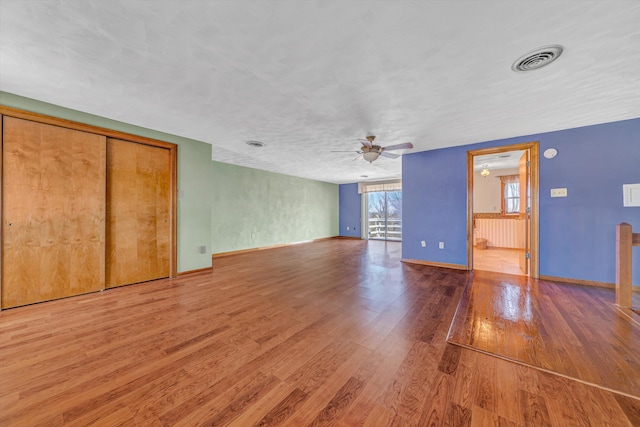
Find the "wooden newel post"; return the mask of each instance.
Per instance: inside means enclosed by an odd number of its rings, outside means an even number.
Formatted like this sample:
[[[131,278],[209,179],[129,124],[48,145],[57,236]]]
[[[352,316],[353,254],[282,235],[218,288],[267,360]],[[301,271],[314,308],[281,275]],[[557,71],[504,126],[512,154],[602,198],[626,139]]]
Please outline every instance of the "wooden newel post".
[[[625,223],[621,223],[616,226],[616,304],[621,307],[628,308],[632,308],[632,248],[633,240],[632,225]]]

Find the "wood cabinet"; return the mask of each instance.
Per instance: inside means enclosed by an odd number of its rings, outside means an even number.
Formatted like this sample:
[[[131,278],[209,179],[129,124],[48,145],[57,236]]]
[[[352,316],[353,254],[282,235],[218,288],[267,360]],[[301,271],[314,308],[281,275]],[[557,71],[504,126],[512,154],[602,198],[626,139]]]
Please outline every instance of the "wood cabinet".
[[[175,276],[176,268],[175,238],[176,210],[176,166],[177,146],[171,144],[0,106],[2,117],[1,197],[2,253],[0,260],[0,292],[2,309],[101,290],[110,287]]]

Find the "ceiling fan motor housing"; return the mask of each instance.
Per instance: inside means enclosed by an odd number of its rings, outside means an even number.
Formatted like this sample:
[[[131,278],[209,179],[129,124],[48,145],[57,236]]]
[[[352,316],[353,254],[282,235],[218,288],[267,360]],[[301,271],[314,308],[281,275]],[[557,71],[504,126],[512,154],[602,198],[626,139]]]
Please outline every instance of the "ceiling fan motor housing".
[[[381,150],[382,147],[378,145],[372,145],[371,147],[363,146],[361,148],[362,151],[365,152],[375,152],[379,153],[383,150]]]

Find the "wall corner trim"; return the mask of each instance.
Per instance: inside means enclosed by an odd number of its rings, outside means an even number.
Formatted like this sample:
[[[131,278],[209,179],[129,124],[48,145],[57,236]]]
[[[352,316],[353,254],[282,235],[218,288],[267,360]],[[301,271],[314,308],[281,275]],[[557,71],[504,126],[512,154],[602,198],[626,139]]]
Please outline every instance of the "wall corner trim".
[[[466,265],[450,263],[436,262],[420,260],[402,258],[400,262],[406,263],[422,265],[434,267],[438,267],[451,269],[462,270],[468,270],[468,267]]]
[[[539,280],[551,281],[556,282],[596,287],[606,288],[611,289],[615,289],[615,283],[594,281],[554,276],[540,275]],[[633,292],[640,292],[640,286],[635,286],[635,284],[632,288]]]
[[[183,276],[193,274],[213,271],[213,267],[207,267],[198,269],[190,270],[189,270],[177,273],[177,276]]]
[[[339,238],[339,236],[331,236],[333,237],[328,237],[295,242],[286,243],[252,248],[238,250],[225,252],[216,253],[212,254],[212,259],[229,256],[259,251],[273,249],[290,246],[302,244],[318,242],[330,240]]]

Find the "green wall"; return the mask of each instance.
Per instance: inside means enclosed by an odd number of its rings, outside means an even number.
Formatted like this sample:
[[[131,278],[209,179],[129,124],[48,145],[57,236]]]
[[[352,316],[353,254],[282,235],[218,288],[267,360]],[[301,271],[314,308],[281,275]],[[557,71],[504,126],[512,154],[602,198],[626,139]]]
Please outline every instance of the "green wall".
[[[178,272],[187,271],[211,266],[211,254],[216,253],[334,236],[338,234],[338,185],[330,184],[225,164],[211,161],[211,146],[206,143],[141,127],[7,93],[0,91],[0,104],[7,106],[178,144]],[[199,247],[207,245],[206,253],[200,254]]]
[[[338,185],[321,182],[216,162],[212,162],[212,252],[217,253],[336,236],[338,232]]]
[[[178,262],[178,271],[186,271],[204,268],[211,266],[211,246],[210,242],[211,224],[210,220],[211,212],[211,186],[209,185],[211,173],[211,145],[196,141],[190,141],[179,146],[178,151]],[[199,249],[203,245],[207,247],[204,254],[200,253]]]

